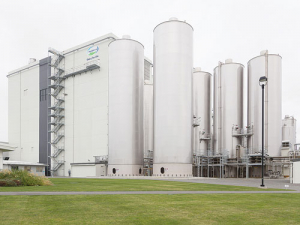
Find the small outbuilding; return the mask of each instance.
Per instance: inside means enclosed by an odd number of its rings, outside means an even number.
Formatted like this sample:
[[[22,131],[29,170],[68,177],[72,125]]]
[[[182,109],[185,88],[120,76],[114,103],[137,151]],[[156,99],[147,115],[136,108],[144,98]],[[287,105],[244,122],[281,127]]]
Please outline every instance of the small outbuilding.
[[[10,146],[9,143],[5,142],[0,142],[0,171],[3,170],[3,162],[4,160],[8,160],[9,159],[8,157],[4,158],[3,157],[3,152],[5,152],[14,151],[16,147]]]
[[[300,161],[298,158],[297,160],[293,160],[290,167],[290,183],[299,184],[300,182]]]

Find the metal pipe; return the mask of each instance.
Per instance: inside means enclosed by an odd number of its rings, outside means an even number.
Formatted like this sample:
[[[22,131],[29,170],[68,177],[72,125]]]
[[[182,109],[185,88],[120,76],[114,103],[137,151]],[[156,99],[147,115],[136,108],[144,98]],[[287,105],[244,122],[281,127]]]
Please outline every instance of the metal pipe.
[[[269,100],[268,91],[269,93],[268,89],[270,88],[266,87],[265,100],[265,109],[266,115],[270,115],[268,113],[269,110],[268,109],[268,98]],[[265,75],[268,79],[268,50],[266,50],[265,57]],[[265,121],[265,131],[266,137],[269,137],[268,132],[269,134],[268,130],[269,124],[268,126],[269,116],[266,116]],[[270,138],[266,138],[265,143],[265,148],[267,153],[269,153],[268,148],[268,139]]]
[[[264,160],[264,84],[262,84],[262,182],[261,187],[264,187],[264,162],[263,164]]]

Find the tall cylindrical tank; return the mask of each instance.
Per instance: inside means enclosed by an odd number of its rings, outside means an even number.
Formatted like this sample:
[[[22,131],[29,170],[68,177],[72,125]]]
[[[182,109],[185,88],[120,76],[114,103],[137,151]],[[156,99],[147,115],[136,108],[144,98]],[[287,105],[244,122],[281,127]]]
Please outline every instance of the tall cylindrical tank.
[[[193,74],[193,115],[197,126],[194,127],[193,146],[193,153],[196,155],[207,155],[208,148],[211,136],[211,74],[207,72],[201,71],[201,68],[195,68]]]
[[[268,79],[267,84],[265,87],[265,123],[264,127],[265,141],[265,152],[271,156],[281,156],[282,126],[282,59],[280,55],[270,54],[266,51],[262,51],[260,56],[255,57],[248,62],[248,123],[248,128],[253,135],[248,138],[248,144],[249,152],[252,153],[261,152],[262,138],[262,89],[259,83],[259,78],[265,75]]]
[[[108,144],[109,148],[108,171],[108,176],[134,176],[142,174],[143,162],[143,151],[144,147],[143,142],[143,101],[144,71],[144,48],[142,44],[132,39],[128,36],[121,38],[110,43],[109,48],[109,133]]]
[[[284,119],[282,121],[282,141],[288,141],[291,145],[291,149],[294,150],[294,146],[296,143],[296,119],[292,116],[290,116],[286,115]]]
[[[220,63],[214,70],[214,107],[213,130],[213,146],[215,155],[221,154],[233,158],[237,157],[237,150],[239,150],[242,143],[241,135],[243,132],[243,122],[244,86],[243,88],[244,80],[244,66],[239,63],[234,63],[231,59],[227,59],[224,64]]]
[[[162,23],[155,27],[154,32],[154,157],[153,172],[154,176],[169,176],[173,177],[192,176],[192,125],[193,121],[192,102],[192,84],[193,62],[193,28],[186,22],[180,21],[175,18],[171,18],[170,20]]]

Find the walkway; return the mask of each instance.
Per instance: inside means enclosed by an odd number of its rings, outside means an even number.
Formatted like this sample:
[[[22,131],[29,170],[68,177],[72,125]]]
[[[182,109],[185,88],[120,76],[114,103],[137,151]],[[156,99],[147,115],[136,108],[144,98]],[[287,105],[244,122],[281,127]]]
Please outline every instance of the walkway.
[[[102,192],[0,192],[0,196],[3,195],[140,195],[147,194],[145,195],[154,194],[165,194],[169,195],[180,194],[281,194],[285,193],[292,194],[297,193],[299,195],[300,191],[108,191],[104,191]]]

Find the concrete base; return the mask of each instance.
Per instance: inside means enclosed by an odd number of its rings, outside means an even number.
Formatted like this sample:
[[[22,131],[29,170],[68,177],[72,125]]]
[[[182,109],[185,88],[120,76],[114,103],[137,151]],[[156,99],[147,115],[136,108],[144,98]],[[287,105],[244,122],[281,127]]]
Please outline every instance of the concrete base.
[[[153,176],[160,177],[192,177],[192,164],[154,164],[153,167]]]
[[[143,165],[108,165],[107,175],[110,176],[119,176],[123,177],[130,176],[139,176],[143,175],[142,173]]]
[[[268,189],[266,185],[264,187],[260,186],[259,187],[259,188],[264,189]]]

